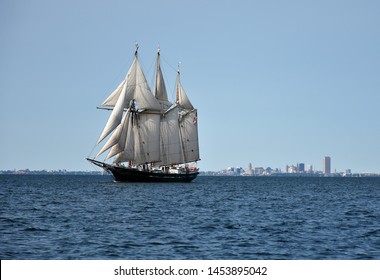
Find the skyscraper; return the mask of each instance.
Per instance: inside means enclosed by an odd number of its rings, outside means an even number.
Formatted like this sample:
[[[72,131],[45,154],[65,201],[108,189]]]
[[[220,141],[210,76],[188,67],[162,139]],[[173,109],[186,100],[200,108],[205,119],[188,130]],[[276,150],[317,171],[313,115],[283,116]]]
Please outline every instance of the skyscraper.
[[[326,175],[330,175],[331,173],[331,158],[329,156],[325,156],[324,158],[323,165],[323,173]]]
[[[253,174],[252,164],[250,162],[246,171],[246,174],[251,175]]]
[[[307,173],[313,173],[313,168],[311,164],[307,164],[306,170],[307,168]]]
[[[297,172],[300,173],[304,173],[305,171],[305,164],[303,163],[297,163]]]

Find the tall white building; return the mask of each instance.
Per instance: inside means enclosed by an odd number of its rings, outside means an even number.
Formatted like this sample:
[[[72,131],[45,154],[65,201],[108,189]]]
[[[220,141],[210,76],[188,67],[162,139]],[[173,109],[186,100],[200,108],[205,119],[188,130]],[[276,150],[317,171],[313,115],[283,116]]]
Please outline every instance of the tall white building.
[[[306,172],[309,173],[313,173],[313,168],[311,164],[307,164],[306,168]]]
[[[252,175],[253,173],[252,165],[250,162],[246,171],[247,176],[248,175]]]

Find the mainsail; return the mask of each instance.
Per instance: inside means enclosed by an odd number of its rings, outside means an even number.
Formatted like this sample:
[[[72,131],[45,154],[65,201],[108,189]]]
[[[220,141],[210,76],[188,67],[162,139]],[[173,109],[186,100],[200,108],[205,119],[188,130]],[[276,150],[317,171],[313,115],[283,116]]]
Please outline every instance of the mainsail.
[[[183,163],[183,156],[181,140],[180,136],[179,123],[179,108],[177,105],[173,105],[162,115],[160,128],[161,138],[161,161],[163,165],[170,165]]]
[[[189,162],[196,161],[200,160],[199,152],[198,133],[198,121],[197,110],[194,108],[184,90],[180,81],[180,72],[178,69],[178,73],[176,83],[176,102],[179,106],[180,110],[179,114],[180,136],[182,143],[183,158],[183,162]]]
[[[167,92],[160,64],[160,49],[157,54],[155,87],[152,93],[146,79],[138,58],[137,48],[134,59],[125,78],[103,103],[99,107],[112,110],[108,120],[99,138],[98,143],[106,142],[95,157],[99,157],[108,150],[104,160],[113,159],[114,164],[118,165],[124,162],[128,162],[130,166],[143,166],[147,164],[151,164],[157,167],[164,166],[172,166],[200,160],[199,155],[197,110],[193,107],[180,82],[180,74],[178,70],[176,85],[176,99],[174,104],[168,100]]]

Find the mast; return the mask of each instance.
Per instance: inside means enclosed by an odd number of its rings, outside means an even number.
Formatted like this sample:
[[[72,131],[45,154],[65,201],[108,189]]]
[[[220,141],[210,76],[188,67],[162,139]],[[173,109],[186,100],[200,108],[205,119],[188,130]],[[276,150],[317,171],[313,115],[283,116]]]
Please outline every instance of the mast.
[[[139,46],[136,40],[135,45],[135,57],[137,57]]]
[[[179,61],[177,71],[176,86],[176,94],[175,103],[178,104],[179,104],[179,94],[180,92],[178,88],[180,84],[180,63]]]

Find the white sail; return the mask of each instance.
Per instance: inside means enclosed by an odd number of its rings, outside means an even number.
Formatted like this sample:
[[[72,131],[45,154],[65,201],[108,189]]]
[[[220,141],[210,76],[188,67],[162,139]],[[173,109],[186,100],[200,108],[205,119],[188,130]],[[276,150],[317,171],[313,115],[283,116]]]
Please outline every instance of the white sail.
[[[118,144],[121,140],[121,138],[125,138],[125,133],[126,133],[129,120],[129,113],[130,111],[128,110],[123,117],[122,121],[121,122],[116,128],[108,140],[103,146],[101,150],[98,153],[96,157],[98,157],[99,156],[112,147]],[[107,159],[111,156],[107,156],[106,159]]]
[[[166,88],[165,83],[160,65],[160,52],[159,50],[157,54],[156,67],[156,79],[154,95],[159,101],[168,101],[167,91]]]
[[[167,92],[160,64],[160,52],[159,50],[157,54],[156,65],[156,77],[155,82],[154,95],[160,104],[161,105],[161,109],[164,111],[168,110],[171,106],[172,104],[168,99]]]
[[[196,161],[200,160],[199,152],[198,133],[198,128],[197,109],[192,110],[187,112],[183,111],[181,112],[180,121],[180,133],[182,145],[183,150],[184,162],[189,162]]]
[[[128,77],[127,83],[128,83],[126,96],[127,102],[129,102],[134,99],[137,103],[140,110],[154,110],[158,111],[162,108],[159,103],[152,93],[146,79],[138,59],[136,55],[131,67],[133,70]]]
[[[136,54],[132,64],[125,78],[115,90],[111,94],[101,105],[103,107],[111,107],[116,106],[117,101],[122,94],[124,85],[126,85],[126,102],[127,106],[132,99],[136,100],[140,109],[155,110],[160,110],[160,104],[156,99],[151,92],[150,88],[144,74],[140,63]]]
[[[182,147],[183,155],[183,162],[187,163],[188,162],[196,161],[200,160],[199,152],[198,133],[198,127],[197,110],[194,108],[181,84],[180,79],[180,72],[178,71],[176,83],[176,102],[180,108],[180,118],[179,116],[180,124],[180,135]]]
[[[117,101],[114,107],[103,131],[98,140],[98,144],[116,128],[121,122],[122,117],[124,109],[126,105],[126,93],[127,83],[124,83],[124,85]]]
[[[137,120],[132,121],[130,110],[129,108],[124,116],[122,123],[118,126],[100,151],[97,156],[110,149],[106,159],[116,156],[115,161],[116,162],[132,161],[137,164],[143,164],[152,162],[156,162],[160,160],[160,130],[159,132],[160,115],[156,113],[138,113],[134,116]]]
[[[137,123],[137,133],[135,130],[135,160],[136,164],[142,164],[160,161],[160,114],[154,113],[139,113]]]
[[[116,128],[113,134],[110,138],[109,141],[114,137],[115,139],[112,143],[112,147],[106,157],[106,159],[108,159],[126,150],[126,146],[128,141],[131,136],[131,135],[130,135],[133,124],[132,123],[131,113],[130,109],[128,109],[121,124]],[[133,159],[133,155],[131,155],[131,160]],[[128,147],[132,149],[134,148],[132,147]],[[133,131],[132,133],[132,137],[133,137]]]
[[[161,134],[161,165],[169,165],[178,164],[183,162],[181,143],[179,129],[179,107],[176,105],[174,105],[166,111],[163,115],[161,119],[161,124],[160,128]]]
[[[128,125],[125,129],[123,134],[120,138],[120,140],[118,144],[112,147],[107,157],[108,158],[115,156],[115,163],[118,163],[130,161],[134,161],[135,159],[135,151],[134,130],[135,130],[134,126],[134,122],[131,117],[130,119],[129,117]]]
[[[114,107],[126,82],[127,78],[127,75],[126,77],[120,84],[111,94],[101,105],[101,107]]]
[[[117,88],[106,100],[102,105],[105,106],[114,106],[114,107],[106,125],[98,141],[98,144],[115,129],[120,124],[124,108],[125,110],[132,100],[136,101],[140,110],[153,110],[157,111],[161,109],[161,106],[157,100],[152,94],[136,54],[133,62],[124,81]],[[115,105],[114,103],[116,98],[117,98]]]
[[[181,84],[180,79],[180,72],[178,71],[176,82],[176,102],[181,108],[190,110],[194,109],[194,108],[186,94]]]

